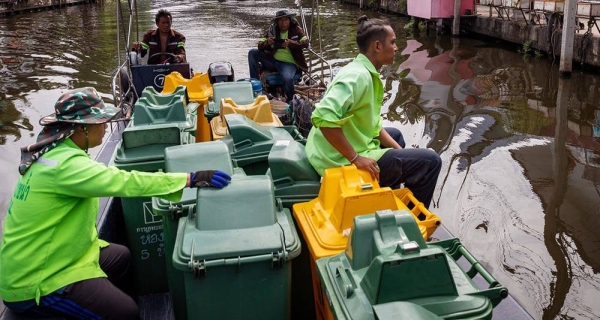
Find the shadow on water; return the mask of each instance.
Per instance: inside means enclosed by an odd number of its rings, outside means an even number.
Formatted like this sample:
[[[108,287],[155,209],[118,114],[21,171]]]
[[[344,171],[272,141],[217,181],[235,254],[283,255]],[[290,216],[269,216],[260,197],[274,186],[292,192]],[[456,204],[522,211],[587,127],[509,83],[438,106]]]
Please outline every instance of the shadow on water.
[[[356,18],[363,13],[371,17],[387,17],[396,31],[399,49],[394,64],[381,69],[385,92],[382,114],[386,125],[400,127],[410,147],[431,148],[442,156],[443,166],[431,209],[442,218],[443,222],[520,302],[537,319],[573,318],[596,319],[600,317],[600,306],[596,301],[600,293],[600,155],[600,76],[577,72],[570,81],[560,81],[557,67],[544,60],[523,56],[499,42],[491,43],[476,39],[427,35],[424,30],[405,30],[408,18],[361,10],[356,6],[331,1],[320,4],[321,30],[310,29],[313,48],[321,52],[332,65],[334,74],[356,56]],[[0,158],[0,168],[6,187],[0,189],[0,214],[5,212],[16,179],[19,148],[33,141],[39,130],[38,118],[51,112],[55,99],[66,89],[88,85],[95,86],[109,102],[109,79],[117,61],[114,3],[106,1],[104,5],[79,6],[0,20]],[[224,60],[233,63],[236,78],[248,77],[246,52],[256,44],[263,29],[277,10],[295,8],[294,1],[171,1],[139,1],[140,29],[134,31],[138,36],[153,25],[153,14],[160,8],[170,9],[174,17],[174,28],[185,34],[189,61],[196,72],[206,71],[210,63]],[[310,58],[315,73],[328,76],[329,69]]]

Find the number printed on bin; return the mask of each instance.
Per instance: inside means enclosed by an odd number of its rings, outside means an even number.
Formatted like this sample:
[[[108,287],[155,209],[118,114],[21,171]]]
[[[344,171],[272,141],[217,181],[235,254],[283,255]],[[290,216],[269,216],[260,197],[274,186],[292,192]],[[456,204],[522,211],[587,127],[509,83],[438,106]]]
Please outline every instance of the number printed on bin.
[[[276,146],[287,146],[285,147],[289,146],[290,142],[290,140],[277,140],[275,143]]]

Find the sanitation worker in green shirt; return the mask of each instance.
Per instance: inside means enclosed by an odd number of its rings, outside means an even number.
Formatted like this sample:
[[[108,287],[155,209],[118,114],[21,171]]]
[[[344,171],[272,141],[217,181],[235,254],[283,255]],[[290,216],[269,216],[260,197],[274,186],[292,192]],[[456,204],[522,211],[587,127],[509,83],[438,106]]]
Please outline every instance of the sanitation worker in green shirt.
[[[19,170],[22,176],[16,187],[5,218],[3,238],[0,250],[0,295],[8,309],[28,315],[56,316],[80,319],[139,319],[139,310],[134,300],[111,283],[126,273],[131,254],[125,246],[110,244],[98,238],[96,223],[99,202],[98,197],[113,196],[127,197],[140,196],[157,196],[170,200],[179,201],[184,187],[225,187],[230,181],[229,175],[220,171],[201,171],[190,173],[163,173],[127,172],[90,160],[87,150],[101,144],[108,122],[119,114],[119,109],[104,103],[95,88],[87,87],[66,92],[56,101],[54,114],[42,118],[39,123],[44,126],[35,143],[22,149],[22,156]]]
[[[358,20],[357,38],[356,39],[360,54],[350,63],[341,69],[329,86],[323,98],[316,106],[311,117],[313,126],[307,138],[306,151],[309,161],[321,176],[325,169],[353,164],[358,168],[369,172],[373,178],[379,180],[380,186],[388,186],[394,189],[399,188],[402,183],[412,191],[416,198],[429,207],[441,167],[441,159],[434,151],[427,149],[404,149],[404,140],[400,131],[394,128],[383,128],[380,114],[383,101],[384,88],[378,71],[384,64],[392,64],[397,50],[395,33],[387,21],[378,19],[369,19],[362,15]]]

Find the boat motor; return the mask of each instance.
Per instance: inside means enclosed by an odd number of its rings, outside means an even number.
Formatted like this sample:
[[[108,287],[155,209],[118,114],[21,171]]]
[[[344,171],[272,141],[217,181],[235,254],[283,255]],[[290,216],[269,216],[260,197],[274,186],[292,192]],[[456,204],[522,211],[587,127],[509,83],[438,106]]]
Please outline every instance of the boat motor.
[[[222,82],[234,82],[234,71],[231,63],[227,62],[214,62],[209,65],[208,72],[209,77],[211,84]]]

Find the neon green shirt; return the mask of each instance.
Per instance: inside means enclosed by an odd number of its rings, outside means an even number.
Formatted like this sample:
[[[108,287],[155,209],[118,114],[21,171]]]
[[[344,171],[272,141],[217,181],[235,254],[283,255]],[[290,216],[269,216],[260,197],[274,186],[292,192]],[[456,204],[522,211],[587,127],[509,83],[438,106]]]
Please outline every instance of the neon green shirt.
[[[285,47],[287,48],[281,48],[275,51],[274,58],[279,61],[291,63],[295,64],[296,63],[293,57],[289,48],[290,47]],[[283,39],[288,39],[288,32],[281,32],[280,34],[280,38]]]
[[[379,73],[365,55],[359,54],[354,60],[341,69],[329,86],[322,100],[316,105],[311,118],[313,126],[307,139],[306,150],[309,161],[318,173],[322,176],[325,169],[351,164],[348,160],[331,145],[322,134],[320,127],[335,128],[341,128],[345,137],[359,155],[377,160],[389,149],[380,149],[380,142],[377,138],[382,128],[381,109],[384,91]]]
[[[39,302],[39,298],[72,283],[90,278],[107,277],[98,264],[100,248],[107,243],[99,239],[96,224],[99,202],[98,197],[113,196],[160,196],[173,201],[179,201],[187,180],[187,173],[160,173],[128,172],[94,161],[71,140],[67,139],[35,162],[20,179],[16,187],[6,216],[2,244],[0,248],[0,295],[4,301],[15,302],[34,299]]]

